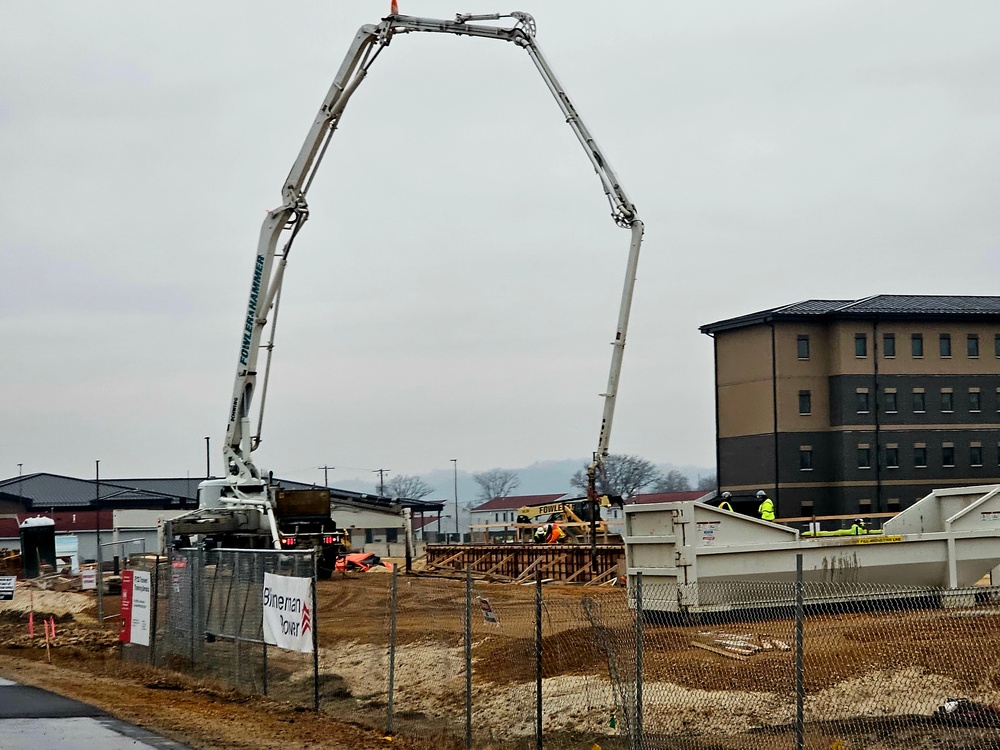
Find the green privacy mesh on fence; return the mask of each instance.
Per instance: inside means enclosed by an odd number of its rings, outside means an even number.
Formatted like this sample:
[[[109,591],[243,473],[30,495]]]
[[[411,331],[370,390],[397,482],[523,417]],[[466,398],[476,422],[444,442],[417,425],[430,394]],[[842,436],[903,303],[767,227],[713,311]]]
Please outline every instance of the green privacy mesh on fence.
[[[394,592],[392,573],[351,573],[318,583],[319,675],[320,710],[332,716],[403,734],[436,738],[442,747],[588,747],[595,742],[603,748],[1000,748],[1000,651],[1000,589],[985,586],[960,591],[853,584],[803,584],[799,609],[793,582],[717,581],[695,593],[701,611],[677,611],[678,590],[664,585],[635,587],[544,585],[540,604],[536,587],[475,581],[448,578],[398,575]],[[158,632],[150,649],[125,649],[125,653],[211,677],[248,692],[268,694],[306,706],[313,705],[312,656],[267,648],[266,667],[260,637],[260,579],[273,562],[190,552],[160,565]]]

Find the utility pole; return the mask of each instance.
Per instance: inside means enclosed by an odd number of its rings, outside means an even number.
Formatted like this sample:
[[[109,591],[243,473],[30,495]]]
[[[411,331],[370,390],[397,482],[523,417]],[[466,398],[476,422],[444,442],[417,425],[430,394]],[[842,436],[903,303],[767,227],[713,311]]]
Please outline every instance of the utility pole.
[[[317,468],[323,470],[324,474],[324,487],[329,487],[328,478],[328,470],[332,470],[337,467],[325,465]]]
[[[461,538],[459,530],[459,511],[457,485],[457,459],[451,459],[454,470],[454,491],[455,513],[455,527],[456,535],[458,535],[458,543],[461,543]]]
[[[211,478],[210,459],[210,436],[205,436],[204,438],[206,445],[206,479]]]
[[[371,472],[379,474],[379,495],[384,497],[384,475],[392,470],[389,469],[381,468]]]

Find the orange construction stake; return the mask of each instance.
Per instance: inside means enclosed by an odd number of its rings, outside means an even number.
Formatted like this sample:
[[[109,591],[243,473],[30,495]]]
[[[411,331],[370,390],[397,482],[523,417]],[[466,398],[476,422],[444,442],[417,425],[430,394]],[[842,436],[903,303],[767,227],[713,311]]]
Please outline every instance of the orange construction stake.
[[[50,616],[51,636],[54,641],[56,634],[56,626],[54,616]]]

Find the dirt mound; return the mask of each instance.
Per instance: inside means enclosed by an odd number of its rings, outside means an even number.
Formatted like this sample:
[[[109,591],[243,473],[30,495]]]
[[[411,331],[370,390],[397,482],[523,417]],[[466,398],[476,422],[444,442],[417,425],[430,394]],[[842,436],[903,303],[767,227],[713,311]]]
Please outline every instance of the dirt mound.
[[[76,592],[59,592],[33,588],[22,582],[18,582],[13,601],[0,601],[0,614],[10,612],[27,612],[32,611],[49,615],[62,615],[82,613],[97,606],[95,596]]]

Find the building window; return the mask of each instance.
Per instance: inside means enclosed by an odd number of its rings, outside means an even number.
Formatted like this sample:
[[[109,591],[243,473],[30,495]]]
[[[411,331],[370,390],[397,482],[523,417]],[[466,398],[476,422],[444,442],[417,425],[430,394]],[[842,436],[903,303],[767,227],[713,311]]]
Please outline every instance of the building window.
[[[386,528],[386,541],[389,543],[394,543],[398,542],[398,528]]]
[[[917,413],[922,413],[926,411],[926,407],[925,394],[923,390],[913,390],[913,411]]]
[[[372,529],[368,528],[369,529],[365,529],[365,544],[372,544],[374,540],[374,535]]]
[[[914,448],[914,466],[918,468],[927,468],[927,452],[926,447],[921,445]]]
[[[951,338],[950,334],[943,333],[939,335],[939,350],[941,358],[949,358],[952,356],[951,343]]]
[[[799,393],[799,411],[800,415],[811,415],[811,391],[807,390],[801,390]]]
[[[897,446],[887,446],[885,452],[885,464],[887,468],[899,468],[899,450]]]
[[[945,467],[954,467],[955,463],[954,445],[946,442],[942,448],[942,465]]]
[[[969,358],[979,358],[979,338],[977,334],[969,334],[967,337],[967,354]]]
[[[810,350],[809,335],[798,335],[797,340],[797,357],[801,360],[808,360],[810,357]]]
[[[981,445],[972,445],[970,448],[970,465],[974,467],[981,467],[983,462],[982,449]]]
[[[855,353],[855,357],[863,358],[867,356],[867,335],[863,333],[858,333],[854,335]]]
[[[970,412],[981,412],[981,395],[979,390],[970,390],[968,395],[969,397],[969,408]]]
[[[994,342],[995,350],[995,356],[1000,358],[1000,334],[995,334]]]
[[[869,447],[860,447],[857,449],[858,467],[860,469],[866,469],[871,468],[871,451]]]
[[[889,498],[887,501],[887,511],[897,513],[901,510],[900,500],[897,498]]]
[[[871,513],[872,503],[870,499],[860,499],[858,503],[858,510],[859,514],[863,515]]]
[[[800,465],[800,471],[810,471],[813,469],[812,460],[812,450],[810,446],[802,446],[799,453]]]
[[[897,395],[895,390],[886,390],[884,397],[885,411],[888,413],[897,413]]]
[[[896,356],[895,345],[895,335],[892,333],[887,333],[883,335],[883,356],[887,358],[893,358]]]
[[[911,334],[911,353],[914,358],[921,358],[924,356],[923,335],[919,333]]]
[[[867,413],[870,411],[869,396],[868,392],[865,390],[856,392],[856,397],[857,413]]]
[[[941,395],[941,410],[948,413],[953,412],[953,394],[951,390],[942,390]]]

